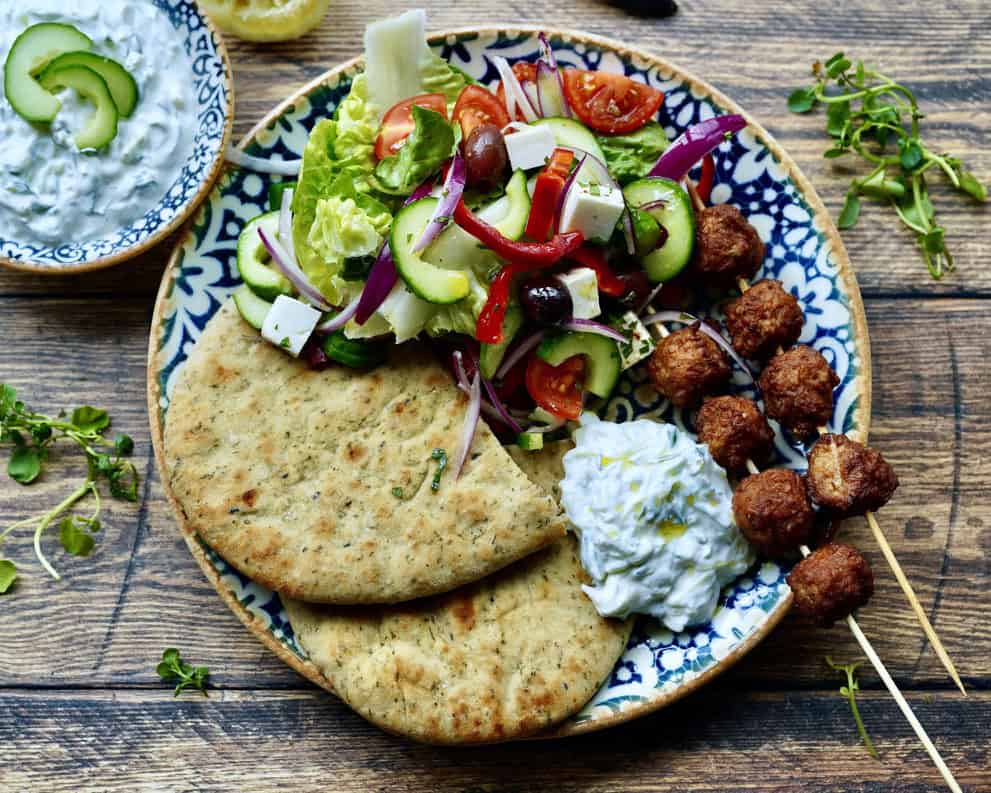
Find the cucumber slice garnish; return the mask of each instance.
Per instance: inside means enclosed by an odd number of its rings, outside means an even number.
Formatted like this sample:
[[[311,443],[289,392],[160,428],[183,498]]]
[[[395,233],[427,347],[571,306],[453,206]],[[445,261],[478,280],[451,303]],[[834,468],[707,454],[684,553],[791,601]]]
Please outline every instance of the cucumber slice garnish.
[[[597,396],[604,398],[608,397],[617,383],[621,369],[621,360],[616,342],[603,336],[589,333],[568,331],[546,337],[537,349],[537,355],[552,366],[559,366],[566,360],[576,355],[584,355],[586,360],[586,376],[584,386],[586,390]]]
[[[412,249],[424,231],[438,202],[436,198],[426,197],[403,207],[394,219],[390,237],[390,246],[397,270],[412,292],[425,301],[437,304],[455,303],[468,295],[470,288],[469,282],[464,272],[442,268],[428,262]]]
[[[261,298],[245,285],[241,285],[232,293],[235,305],[243,319],[249,323],[255,329],[261,331],[265,319],[273,304]]]
[[[263,244],[258,232],[260,227],[270,238],[277,238],[279,225],[279,212],[268,212],[257,217],[248,222],[238,238],[236,262],[241,278],[252,291],[264,300],[274,301],[279,294],[292,295],[292,287],[288,280],[270,264],[271,258]]]
[[[76,51],[59,55],[45,67],[45,71],[71,66],[84,66],[99,74],[105,81],[121,118],[130,117],[139,99],[138,87],[130,73],[116,61],[90,52]]]
[[[117,134],[118,111],[106,82],[99,74],[87,67],[75,65],[53,68],[50,64],[39,76],[39,84],[46,90],[50,91],[65,87],[72,88],[95,105],[95,109],[82,130],[77,133],[74,140],[78,149],[98,149],[110,143]]]
[[[60,100],[36,81],[33,77],[56,57],[67,52],[88,50],[92,45],[91,39],[71,25],[56,23],[39,23],[28,28],[17,37],[9,52],[4,65],[4,88],[5,94],[13,109],[26,120],[33,122],[49,122],[54,118],[61,106]]]
[[[650,280],[656,283],[667,281],[679,274],[691,259],[695,242],[695,219],[689,195],[679,183],[662,177],[648,177],[631,183],[624,188],[624,195],[629,206],[637,208],[656,202],[664,203],[644,211],[668,232],[664,244],[642,257],[644,268]]]

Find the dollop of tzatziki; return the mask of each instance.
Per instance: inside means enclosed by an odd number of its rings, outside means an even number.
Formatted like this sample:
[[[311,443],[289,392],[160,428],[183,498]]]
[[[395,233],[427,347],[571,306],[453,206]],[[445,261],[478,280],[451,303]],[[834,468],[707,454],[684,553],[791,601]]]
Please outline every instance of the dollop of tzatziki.
[[[84,242],[102,239],[138,220],[158,203],[176,181],[192,150],[196,123],[192,67],[181,38],[162,11],[148,0],[29,0],[25,2],[0,3],[0,58],[5,58],[16,37],[37,22],[58,22],[73,25],[93,40],[92,52],[118,61],[135,78],[141,96],[131,117],[119,119],[118,133],[110,145],[98,151],[78,151],[73,140],[95,108],[71,89],[58,93],[62,106],[51,125],[33,125],[18,115],[0,91],[0,239],[44,249],[69,242]]]
[[[576,446],[563,457],[565,477],[561,485],[563,507],[580,541],[582,563],[593,583],[582,587],[601,615],[623,618],[633,613],[651,614],[674,632],[709,620],[715,612],[721,588],[743,573],[754,562],[755,554],[735,524],[732,511],[732,492],[725,471],[715,463],[706,447],[671,425],[642,420],[618,424],[600,421],[594,414],[584,413],[575,436]]]

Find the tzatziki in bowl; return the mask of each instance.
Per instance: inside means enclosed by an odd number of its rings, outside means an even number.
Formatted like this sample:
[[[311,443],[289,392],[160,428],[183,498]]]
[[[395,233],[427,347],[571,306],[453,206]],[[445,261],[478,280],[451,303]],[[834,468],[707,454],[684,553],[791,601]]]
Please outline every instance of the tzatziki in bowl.
[[[220,173],[233,122],[233,97],[229,62],[222,40],[192,0],[76,0],[31,0],[0,5],[0,55],[4,69],[0,108],[0,259],[2,266],[43,273],[80,272],[118,264],[153,246],[175,230],[196,208]]]

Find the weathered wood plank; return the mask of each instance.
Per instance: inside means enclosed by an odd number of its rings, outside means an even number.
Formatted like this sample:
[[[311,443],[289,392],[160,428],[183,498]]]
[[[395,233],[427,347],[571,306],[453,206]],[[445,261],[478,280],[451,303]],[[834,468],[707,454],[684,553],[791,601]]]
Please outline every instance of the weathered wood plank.
[[[311,691],[269,693],[215,692],[207,701],[193,694],[174,701],[168,691],[112,692],[0,692],[0,756],[5,791],[43,790],[47,793],[134,793],[157,790],[211,793],[283,789],[410,792],[428,790],[498,793],[533,791],[682,791],[806,793],[889,791],[920,793],[942,789],[938,775],[890,699],[881,694],[862,693],[859,705],[882,760],[872,760],[859,744],[849,707],[834,691],[781,694],[738,694],[721,686],[656,715],[610,731],[574,739],[463,749],[422,747],[377,731],[330,696]],[[973,792],[991,790],[991,756],[986,725],[991,723],[991,695],[985,693],[966,699],[946,694],[910,696],[911,702],[964,788]]]

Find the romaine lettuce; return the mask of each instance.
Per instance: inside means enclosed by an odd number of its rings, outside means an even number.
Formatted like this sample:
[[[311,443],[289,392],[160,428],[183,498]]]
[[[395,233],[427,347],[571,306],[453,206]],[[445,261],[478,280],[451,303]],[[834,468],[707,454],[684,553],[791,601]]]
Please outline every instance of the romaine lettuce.
[[[452,156],[455,143],[455,136],[451,125],[440,113],[414,105],[411,109],[415,127],[398,153],[381,160],[375,168],[376,185],[379,190],[394,195],[408,195],[429,176],[437,171]]]
[[[657,160],[667,147],[669,142],[663,127],[658,122],[651,122],[631,134],[614,136],[596,135],[597,140],[606,158],[606,163],[611,174],[619,183],[624,185],[647,175]]]

